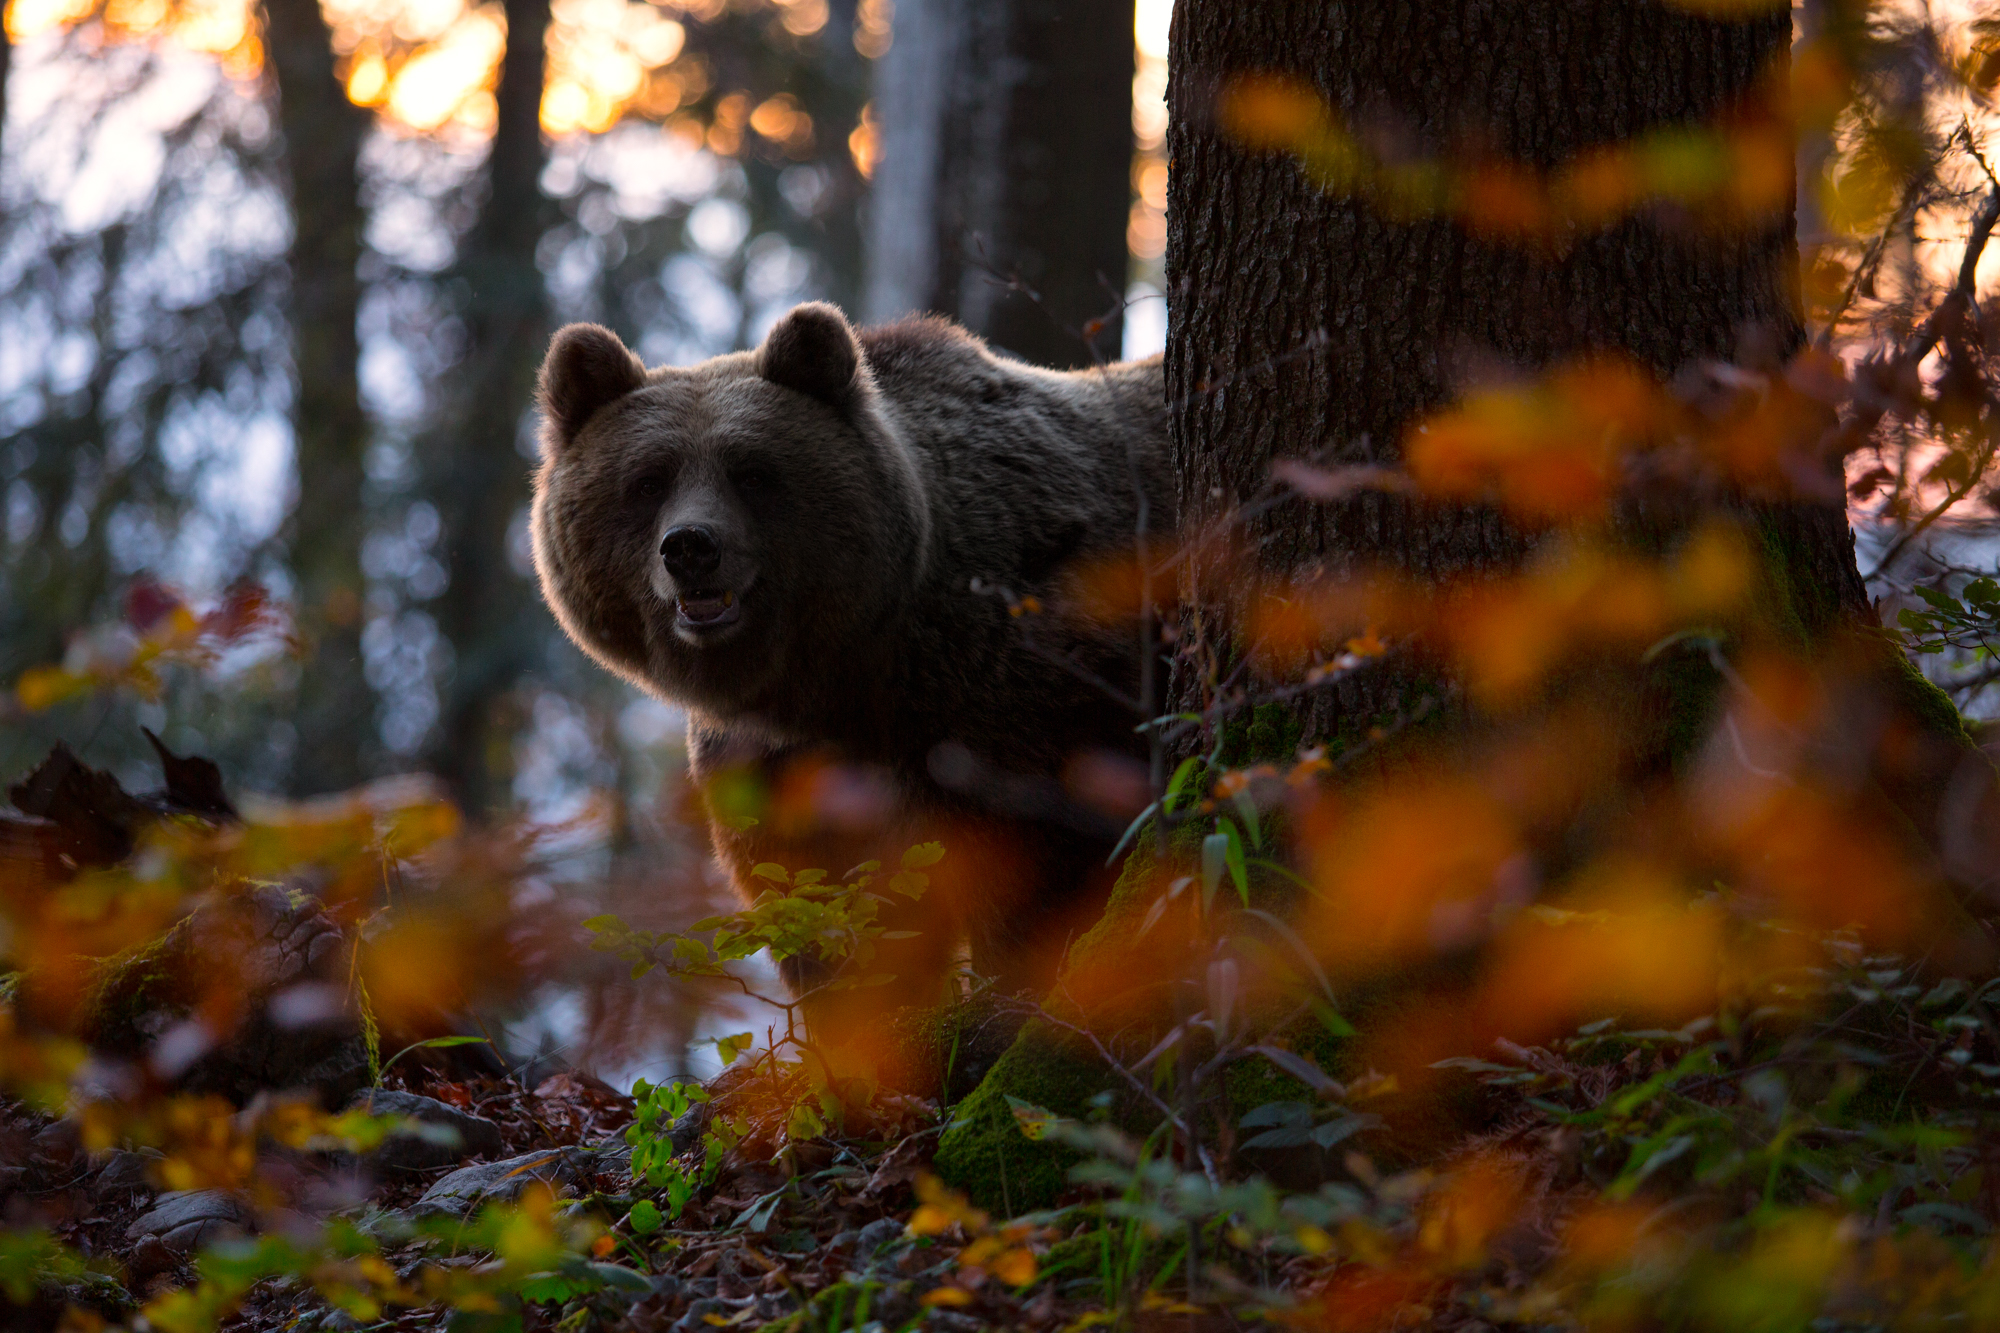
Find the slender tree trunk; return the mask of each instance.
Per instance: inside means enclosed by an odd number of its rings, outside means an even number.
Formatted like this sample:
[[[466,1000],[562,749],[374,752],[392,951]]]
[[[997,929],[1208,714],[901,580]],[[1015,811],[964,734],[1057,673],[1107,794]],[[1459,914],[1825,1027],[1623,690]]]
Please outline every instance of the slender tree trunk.
[[[11,39],[6,30],[4,23],[0,23],[0,148],[5,145],[8,78],[11,65]]]
[[[1037,363],[1074,367],[1117,354],[1120,322],[1115,316],[1084,337],[1085,326],[1115,309],[1125,286],[1132,144],[1130,88],[1134,55],[1133,0],[903,0],[896,12],[893,45],[878,67],[875,105],[884,140],[871,199],[866,317],[877,321],[920,310],[951,315],[1005,349]]]
[[[528,569],[510,556],[509,541],[528,499],[529,458],[519,447],[539,361],[550,332],[545,290],[534,251],[550,220],[537,182],[546,158],[539,124],[549,0],[505,0],[508,36],[498,90],[498,120],[486,172],[486,197],[448,282],[466,326],[468,358],[445,378],[439,425],[426,449],[427,493],[440,512],[450,583],[433,610],[454,655],[431,761],[469,810],[484,811],[506,802],[512,728],[504,723],[499,706],[533,663],[548,634]]]
[[[1245,151],[1216,124],[1217,93],[1230,76],[1266,72],[1309,81],[1348,123],[1405,152],[1456,159],[1492,154],[1545,168],[1658,127],[1711,123],[1748,97],[1787,55],[1790,31],[1784,10],[1722,21],[1652,1],[1584,6],[1561,0],[1275,0],[1259,5],[1183,0],[1174,17],[1167,272],[1174,313],[1166,356],[1173,448],[1189,523],[1217,520],[1265,484],[1274,458],[1320,453],[1334,463],[1393,463],[1412,419],[1449,399],[1456,370],[1471,356],[1532,370],[1584,352],[1618,350],[1665,376],[1699,358],[1730,358],[1746,347],[1783,357],[1800,344],[1792,218],[1785,210],[1737,229],[1706,227],[1659,207],[1555,249],[1478,238],[1447,216],[1394,216],[1365,199],[1323,190],[1290,157]],[[1489,509],[1425,510],[1399,497],[1371,493],[1337,504],[1287,503],[1254,523],[1250,538],[1273,573],[1386,562],[1425,578],[1506,564],[1521,555],[1525,540]],[[1758,518],[1782,540],[1808,632],[1868,611],[1843,513],[1835,503],[1761,507]],[[1380,706],[1365,680],[1308,695],[1296,708],[1305,735],[1323,738]],[[1177,681],[1177,707],[1200,701],[1205,682],[1189,671]],[[1227,589],[1199,585],[1191,600],[1227,610]]]
[[[284,532],[295,578],[299,625],[308,645],[294,722],[299,737],[290,782],[295,791],[344,789],[364,777],[374,734],[374,697],[363,675],[360,642],[364,587],[358,554],[364,533],[363,459],[369,433],[358,385],[359,264],[365,221],[358,186],[358,159],[370,114],[350,103],[338,78],[329,33],[317,0],[266,0],[266,37],[290,175],[294,233],[290,254],[290,310],[297,380],[294,431],[298,500]]]
[[[1797,200],[1795,215],[1798,242],[1807,255],[1830,240],[1817,198],[1817,185],[1833,150],[1831,128],[1801,127],[1797,150]],[[1801,0],[1796,6],[1796,26],[1799,46],[1803,48],[1826,39],[1831,13],[1829,0]]]

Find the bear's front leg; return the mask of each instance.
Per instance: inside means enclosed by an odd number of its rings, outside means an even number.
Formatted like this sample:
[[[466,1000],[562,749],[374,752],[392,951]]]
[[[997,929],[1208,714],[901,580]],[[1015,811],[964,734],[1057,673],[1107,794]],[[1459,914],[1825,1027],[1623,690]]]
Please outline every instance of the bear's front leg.
[[[815,948],[779,961],[779,970],[807,1029],[801,1034],[841,1077],[861,1076],[907,1088],[924,1080],[899,1057],[896,1018],[906,1010],[938,1005],[954,969],[962,934],[949,891],[964,853],[955,849],[949,831],[910,817],[884,775],[840,763],[826,750],[775,746],[697,726],[690,728],[690,774],[703,801],[715,852],[746,905],[781,885],[754,873],[756,865],[774,863],[791,875],[818,869],[832,882],[871,860],[882,864],[869,889],[878,899],[870,934],[859,955],[844,954],[848,941],[830,931],[833,957]],[[904,852],[917,842],[944,840],[945,861],[928,872],[934,883],[915,901],[889,887]]]

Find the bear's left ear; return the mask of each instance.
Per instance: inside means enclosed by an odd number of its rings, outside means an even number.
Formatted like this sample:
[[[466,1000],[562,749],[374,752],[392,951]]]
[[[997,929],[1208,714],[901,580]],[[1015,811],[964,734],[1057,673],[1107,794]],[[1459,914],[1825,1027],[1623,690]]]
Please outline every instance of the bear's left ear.
[[[775,323],[757,354],[758,373],[770,382],[844,408],[856,394],[861,368],[861,351],[854,332],[838,308],[828,303],[816,302],[799,305]]]

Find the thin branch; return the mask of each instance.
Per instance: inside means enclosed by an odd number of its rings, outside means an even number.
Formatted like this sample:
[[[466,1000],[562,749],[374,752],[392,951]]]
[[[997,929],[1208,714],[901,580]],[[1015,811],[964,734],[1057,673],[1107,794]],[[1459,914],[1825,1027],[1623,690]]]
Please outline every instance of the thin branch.
[[[1003,1000],[1003,1005],[1034,1017],[1088,1043],[1096,1055],[1160,1113],[1194,1145],[1204,1173],[1210,1183],[1219,1185],[1220,1180],[1209,1154],[1192,1133],[1178,1111],[1158,1096],[1148,1084],[1123,1065],[1095,1034],[1087,1028],[1060,1019],[1037,1001]],[[1066,1000],[1073,1004],[1065,982],[1059,982],[1058,986]]]
[[[1872,582],[1887,570],[1913,542],[1962,501],[1982,482],[1994,458],[1995,447],[1989,444],[1974,467],[1968,469],[1968,479],[1960,485],[1948,489],[1946,496],[1915,524],[1900,534],[1876,562],[1872,570],[1862,577],[1864,582]]]
[[[1974,304],[1976,272],[1996,223],[2000,221],[2000,182],[1996,182],[1974,217],[1956,282],[1896,357],[1876,365],[1868,376],[1876,385],[1893,384],[1913,373],[1935,348],[1947,329],[1964,317]],[[1857,391],[1855,415],[1845,424],[1831,427],[1820,443],[1823,458],[1842,459],[1863,445],[1894,404],[1892,396],[1872,390],[1865,395]]]

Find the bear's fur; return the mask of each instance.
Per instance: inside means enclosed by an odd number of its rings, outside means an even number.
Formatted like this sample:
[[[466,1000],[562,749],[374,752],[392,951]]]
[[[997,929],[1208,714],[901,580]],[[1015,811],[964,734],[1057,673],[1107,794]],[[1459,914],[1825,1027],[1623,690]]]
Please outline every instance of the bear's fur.
[[[1012,990],[1048,982],[1068,934],[1082,930],[1101,903],[1106,858],[1130,809],[1109,809],[1076,774],[1131,766],[1142,751],[1129,698],[1137,694],[1136,605],[1093,614],[1081,589],[1092,567],[1132,561],[1142,498],[1157,551],[1175,516],[1160,359],[1059,373],[996,357],[976,338],[940,319],[917,319],[857,333],[833,306],[809,303],[782,318],[758,350],[650,372],[607,329],[573,324],[556,334],[542,371],[543,453],[533,508],[533,549],[545,596],[572,639],[609,670],[688,712],[693,775],[706,791],[724,774],[748,772],[768,795],[756,824],[741,829],[710,801],[717,853],[747,895],[759,861],[840,873],[865,858],[893,859],[910,842],[939,837],[948,850],[913,924],[923,932],[871,965],[899,977],[886,1000],[931,1001],[961,929],[972,934],[974,966]]]

